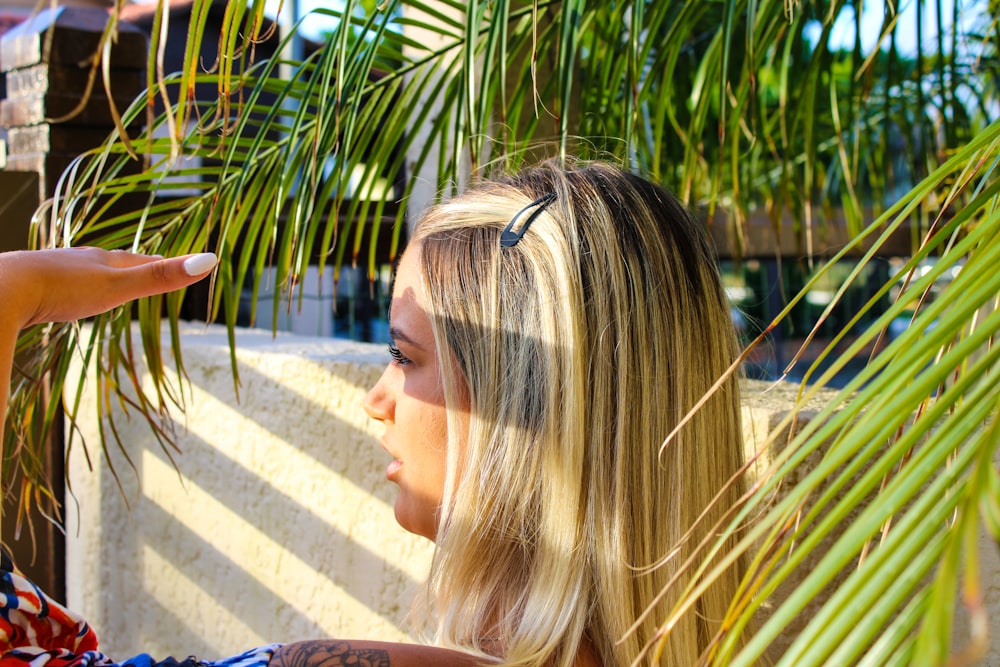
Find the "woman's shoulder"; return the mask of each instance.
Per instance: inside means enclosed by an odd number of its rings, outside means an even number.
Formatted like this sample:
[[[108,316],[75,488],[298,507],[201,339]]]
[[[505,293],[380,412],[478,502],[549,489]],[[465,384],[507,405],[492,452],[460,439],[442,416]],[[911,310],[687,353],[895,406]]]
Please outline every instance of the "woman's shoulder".
[[[362,665],[374,667],[424,667],[429,664],[438,667],[477,667],[495,665],[496,661],[454,650],[423,645],[359,640],[310,640],[283,645],[276,651],[269,667],[340,667],[344,665]],[[575,667],[604,667],[589,642],[580,649],[575,662]]]
[[[374,667],[422,667],[428,665],[440,667],[477,667],[496,664],[494,661],[458,651],[423,645],[362,640],[310,640],[286,644],[278,649],[271,660],[270,667],[340,667],[344,665],[364,665]]]

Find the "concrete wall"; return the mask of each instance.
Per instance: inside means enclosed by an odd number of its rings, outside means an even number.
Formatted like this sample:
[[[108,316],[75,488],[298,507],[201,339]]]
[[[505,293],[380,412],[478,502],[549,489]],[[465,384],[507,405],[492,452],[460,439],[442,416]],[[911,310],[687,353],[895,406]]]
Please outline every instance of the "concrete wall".
[[[429,564],[431,544],[404,532],[393,520],[394,486],[383,479],[388,457],[376,443],[382,428],[364,416],[360,401],[383,369],[388,357],[383,347],[336,340],[245,330],[238,331],[239,399],[234,393],[226,337],[220,328],[191,325],[183,332],[187,416],[176,423],[180,452],[165,453],[139,419],[117,424],[128,453],[112,452],[118,480],[94,451],[92,471],[80,450],[71,453],[68,476],[79,506],[68,500],[68,603],[94,625],[108,654],[117,660],[144,651],[158,657],[195,655],[211,660],[268,642],[330,636],[405,639],[405,615]],[[795,387],[749,383],[744,411],[749,440],[760,439],[771,429],[793,398]],[[985,665],[1000,666],[1000,555],[984,534],[980,545],[993,640]],[[97,392],[88,387],[82,429],[89,442],[97,442],[93,405]],[[819,396],[817,406],[830,398]]]
[[[383,478],[388,456],[375,441],[381,429],[361,411],[361,399],[380,374],[387,357],[383,347],[323,339],[301,338],[245,329],[238,334],[240,389],[236,399],[224,331],[197,326],[185,332],[184,361],[190,375],[186,420],[176,422],[180,452],[164,452],[140,420],[119,425],[132,467],[121,452],[112,452],[119,481],[93,451],[94,471],[90,471],[81,450],[70,453],[70,480],[80,511],[68,500],[67,601],[96,627],[106,653],[120,659],[138,653],[216,658],[272,641],[328,636],[359,636],[404,640],[403,619],[428,566],[431,543],[407,534],[395,524],[392,508],[395,488]],[[90,417],[96,392],[88,391],[84,431],[89,442],[96,442],[96,420]]]

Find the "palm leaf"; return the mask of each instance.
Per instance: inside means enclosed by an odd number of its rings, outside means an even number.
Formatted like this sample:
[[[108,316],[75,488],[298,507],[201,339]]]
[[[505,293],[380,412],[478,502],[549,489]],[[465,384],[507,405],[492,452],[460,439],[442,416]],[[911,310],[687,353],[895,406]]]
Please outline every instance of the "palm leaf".
[[[975,548],[983,507],[991,505],[999,443],[995,432],[1000,396],[994,377],[1000,353],[992,343],[1000,328],[996,307],[1000,281],[988,267],[1000,258],[1000,180],[997,173],[1000,124],[994,123],[914,190],[927,198],[942,191],[957,198],[963,189],[974,192],[969,204],[943,223],[908,264],[911,269],[932,252],[938,256],[933,270],[910,284],[908,295],[923,293],[955,266],[962,269],[934,302],[923,306],[910,327],[888,346],[788,443],[770,442],[772,464],[726,534],[742,536],[741,549],[770,556],[758,562],[747,592],[754,597],[734,602],[733,632],[751,626],[761,602],[789,581],[795,588],[767,617],[738,656],[727,643],[716,658],[721,664],[754,664],[773,642],[788,640],[787,631],[810,601],[828,598],[786,650],[778,664],[888,664],[899,651],[926,664],[945,664],[951,648],[952,618],[958,582],[965,580],[972,615],[983,615]],[[890,322],[906,313],[906,299],[899,300],[856,340],[855,353],[881,336]],[[800,405],[809,402],[851,356],[850,350],[802,394]],[[871,226],[872,233],[905,217],[907,207],[895,206]],[[980,623],[972,639],[978,652],[989,646]],[[802,481],[778,492],[779,486],[804,469]],[[822,554],[803,571],[806,557]]]
[[[807,600],[828,599],[822,610],[787,647],[785,663],[941,661],[950,649],[950,605],[960,576],[974,601],[975,566],[966,543],[980,520],[997,533],[996,393],[992,386],[996,297],[997,164],[996,29],[987,16],[972,31],[968,50],[911,59],[897,51],[898,18],[890,8],[883,19],[885,54],[833,50],[834,20],[847,3],[791,4],[774,0],[586,3],[579,0],[389,0],[365,15],[354,0],[322,13],[342,20],[320,50],[302,60],[253,58],[268,33],[261,0],[228,2],[220,35],[206,30],[212,0],[192,0],[186,61],[177,73],[164,72],[162,57],[168,17],[160,1],[152,35],[147,92],[123,113],[116,133],[68,170],[55,201],[36,218],[37,244],[119,247],[169,255],[213,249],[221,258],[206,316],[227,323],[231,341],[244,287],[256,298],[266,275],[280,288],[271,309],[293,308],[309,264],[337,272],[346,263],[375,268],[377,231],[390,224],[397,252],[410,200],[423,180],[439,195],[478,177],[503,157],[510,168],[545,154],[615,157],[674,188],[690,204],[729,219],[737,255],[746,221],[757,214],[776,222],[789,213],[808,252],[834,204],[844,209],[858,248],[878,238],[847,280],[855,280],[892,231],[909,227],[917,244],[907,270],[933,256],[935,270],[911,281],[904,298],[877,315],[894,283],[884,285],[820,357],[829,359],[850,332],[857,340],[802,392],[803,405],[855,353],[871,345],[884,348],[822,414],[768,453],[771,467],[725,530],[758,558],[709,661],[742,664],[755,661],[784,634]],[[177,377],[184,377],[178,329],[183,295],[172,295],[98,317],[84,341],[72,325],[37,327],[21,336],[22,374],[15,379],[5,456],[19,462],[23,503],[46,502],[38,453],[56,415],[41,399],[46,374],[61,392],[72,371],[65,352],[77,348],[94,368],[103,416],[114,403],[142,417],[167,449],[172,444],[167,411],[184,405],[184,387],[168,384],[160,351],[161,322],[169,325]],[[891,319],[902,317],[943,272],[962,266],[942,298],[921,306],[909,330],[889,345],[878,342]],[[742,651],[734,637],[753,624],[761,602],[788,580],[803,583],[768,614]],[[388,198],[365,196],[355,186],[380,181],[394,185]],[[144,389],[134,371],[140,353],[149,363],[153,389]],[[821,276],[822,270],[767,328],[777,328]],[[199,44],[219,41],[216,63],[200,63]],[[117,440],[114,420],[102,421],[102,448]],[[827,553],[805,578],[800,563],[825,548]],[[72,447],[78,393],[66,400]],[[799,484],[788,483],[807,460],[812,467]],[[867,228],[860,219],[866,207],[880,214]],[[876,324],[855,333],[865,314]],[[138,346],[131,337],[133,319],[139,322]],[[694,589],[675,613],[687,613]],[[835,261],[861,252],[847,248]]]

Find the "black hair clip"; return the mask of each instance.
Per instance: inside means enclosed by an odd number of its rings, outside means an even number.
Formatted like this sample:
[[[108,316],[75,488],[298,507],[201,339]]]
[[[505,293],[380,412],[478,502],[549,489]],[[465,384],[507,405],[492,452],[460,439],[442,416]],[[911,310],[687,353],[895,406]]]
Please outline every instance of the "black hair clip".
[[[502,247],[512,247],[519,242],[531,224],[557,197],[556,193],[552,192],[545,195],[539,198],[516,213],[501,233],[500,242]],[[513,231],[513,227],[519,218],[527,211],[534,207],[538,207],[527,219],[517,232]]]

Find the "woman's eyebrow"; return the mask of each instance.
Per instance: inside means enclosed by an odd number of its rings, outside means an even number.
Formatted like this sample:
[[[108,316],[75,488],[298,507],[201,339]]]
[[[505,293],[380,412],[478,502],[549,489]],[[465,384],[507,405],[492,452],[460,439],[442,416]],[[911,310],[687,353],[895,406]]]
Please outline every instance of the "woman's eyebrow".
[[[401,341],[415,347],[422,349],[425,347],[416,341],[403,330],[394,326],[390,326],[389,331],[389,335],[392,340],[397,342]]]

